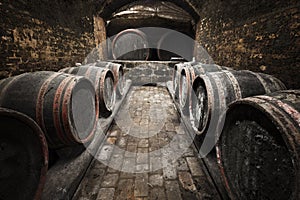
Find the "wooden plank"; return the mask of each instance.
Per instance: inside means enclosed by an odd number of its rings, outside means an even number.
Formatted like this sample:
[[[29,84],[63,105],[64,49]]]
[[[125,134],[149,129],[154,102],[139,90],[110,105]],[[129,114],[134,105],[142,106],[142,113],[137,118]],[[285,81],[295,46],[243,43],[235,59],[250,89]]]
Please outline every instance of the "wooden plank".
[[[48,171],[45,185],[43,191],[42,198],[43,200],[62,199],[71,199],[85,174],[88,168],[92,162],[94,157],[93,157],[101,147],[106,138],[106,134],[114,118],[122,104],[131,86],[131,81],[127,80],[122,99],[116,102],[115,109],[110,117],[106,119],[103,118],[99,119],[97,126],[96,135],[93,140],[88,147],[90,149],[83,151],[78,157],[70,159],[60,160],[52,167]]]

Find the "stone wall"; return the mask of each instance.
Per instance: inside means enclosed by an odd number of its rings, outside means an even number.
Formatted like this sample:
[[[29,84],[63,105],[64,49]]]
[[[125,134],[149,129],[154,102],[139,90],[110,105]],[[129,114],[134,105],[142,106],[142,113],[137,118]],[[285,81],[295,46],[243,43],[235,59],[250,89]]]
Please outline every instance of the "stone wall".
[[[290,88],[300,88],[300,82],[298,76],[300,69],[299,59],[300,45],[299,0],[290,0],[284,1],[276,0],[272,1],[266,0],[217,0],[199,1],[193,0],[193,6],[201,16],[197,26],[196,39],[208,52],[217,64],[240,69],[247,69],[272,74],[279,78]],[[14,1],[2,0],[0,4],[0,79],[6,77],[29,71],[46,70],[57,70],[64,67],[72,66],[77,62],[83,62],[88,60],[105,59],[105,51],[100,49],[95,52],[95,47],[105,40],[105,22],[97,15],[106,4],[104,1],[88,0],[55,0],[51,1],[41,0],[18,0]],[[114,12],[108,5],[106,12]]]
[[[57,70],[65,67],[72,66],[77,62],[82,62],[95,46],[94,30],[93,23],[93,17],[91,9],[88,9],[90,4],[84,4],[79,0],[76,3],[67,1],[46,1],[40,0],[32,1],[28,0],[20,1],[9,1],[5,0],[0,2],[0,78],[4,78],[10,76],[30,71],[47,70]]]
[[[145,85],[153,83],[164,83],[172,80],[173,69],[174,65],[178,63],[179,62],[169,61],[152,61],[148,62],[144,61],[124,61],[118,60],[120,61],[113,61],[121,64],[124,66],[125,78],[128,79],[132,80],[132,85]]]
[[[247,0],[235,0],[231,1],[209,0],[204,3],[201,13],[201,18],[197,26],[197,31],[196,36],[197,40],[208,52],[217,64],[235,68],[236,69],[245,69],[272,74],[280,79],[290,88],[296,89],[300,88],[300,61],[299,57],[300,49],[300,2],[295,0],[281,1],[255,0],[251,1]]]

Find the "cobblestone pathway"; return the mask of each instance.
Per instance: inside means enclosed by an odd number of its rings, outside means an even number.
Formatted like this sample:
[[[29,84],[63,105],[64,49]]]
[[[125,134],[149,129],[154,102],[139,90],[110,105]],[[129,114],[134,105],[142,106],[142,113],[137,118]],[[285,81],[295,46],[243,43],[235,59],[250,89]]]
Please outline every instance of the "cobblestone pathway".
[[[198,199],[219,199],[217,193],[202,171],[191,145],[191,140],[184,132],[172,100],[166,88],[162,87],[133,87],[130,91],[109,132],[106,143],[100,150],[90,168],[81,183],[75,195],[74,199],[121,200],[125,199],[158,200],[162,199],[175,200],[185,199],[189,200]]]

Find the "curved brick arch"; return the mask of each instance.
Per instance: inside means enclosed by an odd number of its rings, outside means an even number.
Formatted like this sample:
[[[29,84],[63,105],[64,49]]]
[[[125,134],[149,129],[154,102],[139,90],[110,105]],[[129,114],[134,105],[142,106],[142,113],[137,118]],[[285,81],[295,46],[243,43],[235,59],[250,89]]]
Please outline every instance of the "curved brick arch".
[[[128,4],[135,2],[137,0],[100,0],[99,7],[97,8],[99,16],[105,19],[109,19],[114,12],[119,9]],[[202,0],[199,1],[195,0],[164,0],[172,3],[182,8],[186,11],[197,21],[199,18],[199,13],[200,7]],[[156,0],[144,0],[147,1],[158,1]]]

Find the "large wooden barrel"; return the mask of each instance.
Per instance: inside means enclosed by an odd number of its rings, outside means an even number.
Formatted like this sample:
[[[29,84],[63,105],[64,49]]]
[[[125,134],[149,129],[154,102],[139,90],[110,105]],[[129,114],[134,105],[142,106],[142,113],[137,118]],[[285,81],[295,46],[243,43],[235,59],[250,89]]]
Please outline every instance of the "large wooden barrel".
[[[187,61],[193,60],[192,59],[193,55],[194,41],[190,37],[178,32],[174,31],[170,31],[170,32],[165,33],[160,39],[157,44],[157,55],[160,61],[169,61],[174,57],[176,58],[180,57]]]
[[[9,109],[0,108],[0,130],[1,128],[0,137],[0,199],[40,199],[46,176],[48,165],[48,149],[46,140],[44,134],[40,128],[32,119],[25,115]]]
[[[276,200],[287,199],[300,199],[300,162],[299,158],[300,154],[300,90],[296,91],[284,91],[278,92],[268,95],[245,98],[230,105],[226,115],[225,124],[217,146],[217,152],[219,168],[223,177],[222,177],[229,193],[233,199],[272,199]]]
[[[112,51],[113,57],[114,59],[125,60],[148,60],[150,53],[149,45],[147,40],[147,36],[141,31],[137,29],[127,29],[117,34],[113,40],[112,45]]]
[[[42,129],[46,136],[48,143],[51,148],[56,148],[89,142],[93,137],[98,116],[98,105],[96,100],[96,96],[94,88],[91,82],[87,79],[83,77],[75,76],[62,73],[41,71],[43,72],[26,73],[13,77],[5,79],[0,82],[0,107],[9,108],[24,113],[36,121]]]
[[[125,87],[126,80],[125,79],[123,66],[120,64],[111,62],[101,61],[96,61],[98,62],[94,65],[98,67],[103,67],[107,68],[111,70],[114,76],[115,84],[114,86],[116,94],[117,97],[120,98],[123,96]]]
[[[179,64],[175,64],[173,71],[172,80],[173,80],[173,84],[174,96],[175,100],[178,100],[179,94],[179,82],[181,74],[180,75],[181,70],[185,65],[185,63],[177,63]]]
[[[179,101],[181,109],[185,115],[189,115],[191,111],[192,101],[191,95],[192,91],[192,85],[197,76],[199,75],[208,73],[221,71],[229,68],[224,67],[214,64],[206,64],[195,62],[186,62],[179,72]]]
[[[96,93],[99,104],[99,115],[102,117],[109,117],[114,109],[115,103],[114,78],[112,72],[108,69],[104,68],[96,67],[95,64],[85,65],[79,67],[75,67],[65,68],[59,71],[62,72],[80,76],[83,76],[87,78],[93,83]]]
[[[256,95],[264,94],[274,92],[280,90],[286,89],[283,83],[277,79],[270,75],[243,70],[244,71],[232,71],[225,70],[218,72],[213,72],[198,76],[195,80],[192,87],[193,91],[191,95],[192,103],[191,109],[193,122],[194,127],[198,130],[200,134],[204,133],[208,128],[211,120],[212,112],[220,111],[225,110],[228,104],[238,99]]]

